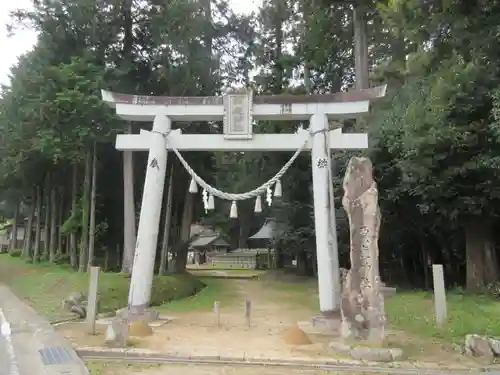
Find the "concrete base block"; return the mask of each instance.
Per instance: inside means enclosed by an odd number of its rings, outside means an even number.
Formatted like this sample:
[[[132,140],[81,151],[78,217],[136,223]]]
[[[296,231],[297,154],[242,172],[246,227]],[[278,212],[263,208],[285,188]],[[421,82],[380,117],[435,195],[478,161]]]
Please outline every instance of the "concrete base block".
[[[157,311],[150,308],[145,309],[139,313],[131,313],[128,308],[124,308],[117,310],[116,315],[119,318],[128,320],[130,322],[137,320],[142,320],[148,323],[152,323],[158,321],[160,317],[160,313]]]

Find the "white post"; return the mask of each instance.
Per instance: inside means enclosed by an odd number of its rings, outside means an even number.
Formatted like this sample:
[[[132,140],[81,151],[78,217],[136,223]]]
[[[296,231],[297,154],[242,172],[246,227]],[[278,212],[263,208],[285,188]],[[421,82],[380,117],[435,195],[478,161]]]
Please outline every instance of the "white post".
[[[439,264],[435,264],[432,266],[433,274],[434,302],[435,306],[436,324],[439,329],[446,323],[447,317],[446,295],[445,288],[443,266]]]
[[[130,151],[123,151],[124,195],[124,267],[125,272],[127,267],[129,267],[128,272],[132,266],[135,243],[135,214],[134,193],[133,170],[133,153]]]
[[[166,115],[156,115],[150,139],[150,146],[143,193],[133,267],[129,295],[129,312],[132,316],[139,317],[145,314],[149,304],[154,273],[154,266],[156,253],[163,194],[167,162],[166,134],[170,131],[171,121]]]
[[[220,326],[220,303],[219,301],[215,301],[214,304],[214,313],[216,318],[216,322],[217,326]]]
[[[329,184],[328,157],[326,139],[328,120],[325,114],[313,114],[310,119],[310,127],[313,133],[312,148],[312,162],[313,184],[314,209],[316,240],[317,260],[317,266],[319,290],[320,310],[324,315],[329,315],[339,310],[340,303],[338,293],[339,285],[335,285],[339,280],[338,257],[336,253],[336,248],[333,247],[332,234],[330,226],[332,222],[330,210]]]
[[[133,168],[133,152],[129,151],[124,151],[123,154],[124,199],[124,242],[122,271],[130,273],[132,268],[136,236],[135,209],[134,183]],[[130,122],[128,128],[128,133],[132,134],[132,127]]]
[[[90,267],[90,277],[88,297],[87,306],[87,318],[86,316],[87,324],[87,329],[89,334],[95,334],[95,323],[97,311],[98,286],[98,281],[99,277],[100,267]]]
[[[336,218],[335,203],[333,179],[333,170],[331,152],[329,138],[328,136],[326,142],[327,146],[328,168],[328,179],[329,201],[329,210],[330,214],[329,229],[330,237],[329,250],[332,261],[333,273],[332,272],[333,282],[333,287],[334,301],[336,301],[336,307],[340,312],[341,305],[341,301],[340,297],[341,293],[340,276],[340,268],[338,256],[338,239]],[[327,120],[325,127],[329,130],[329,125]]]

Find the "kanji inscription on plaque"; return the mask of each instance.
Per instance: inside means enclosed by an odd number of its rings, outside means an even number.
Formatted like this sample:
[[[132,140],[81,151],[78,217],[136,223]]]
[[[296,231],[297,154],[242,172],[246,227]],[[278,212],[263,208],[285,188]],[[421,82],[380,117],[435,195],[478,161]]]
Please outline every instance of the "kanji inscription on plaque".
[[[245,90],[247,91],[227,94],[224,98],[224,137],[227,139],[252,139],[252,118],[253,94],[251,90]]]

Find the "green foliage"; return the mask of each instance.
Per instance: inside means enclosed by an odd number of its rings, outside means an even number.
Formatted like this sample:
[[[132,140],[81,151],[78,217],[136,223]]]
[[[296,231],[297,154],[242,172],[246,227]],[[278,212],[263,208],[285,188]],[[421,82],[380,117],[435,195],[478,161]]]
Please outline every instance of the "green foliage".
[[[22,256],[22,250],[18,249],[13,249],[15,250],[9,251],[9,254],[11,257],[18,258]]]
[[[66,235],[70,234],[71,233],[75,233],[79,230],[81,223],[81,201],[80,199],[77,203],[75,211],[71,211],[71,216],[65,221],[64,222],[61,227],[61,232]]]
[[[352,3],[336,1],[266,0],[254,15],[242,16],[234,14],[225,1],[171,1],[153,6],[148,2],[102,0],[41,0],[31,11],[16,10],[12,28],[26,24],[40,34],[35,48],[21,58],[11,71],[11,86],[3,88],[0,98],[0,188],[1,214],[11,218],[19,200],[24,208],[33,206],[36,187],[56,186],[65,219],[60,229],[63,235],[86,233],[88,214],[82,211],[81,197],[76,211],[70,214],[72,192],[71,171],[75,166],[80,190],[85,156],[94,143],[98,143],[97,251],[122,242],[122,162],[112,143],[127,125],[101,99],[100,89],[151,95],[216,95],[235,83],[252,87],[259,94],[336,92],[347,89],[354,82],[353,30]],[[363,9],[366,22],[372,83],[389,83],[388,97],[376,105],[366,123],[370,133],[370,156],[375,166],[383,219],[380,242],[382,263],[394,273],[409,274],[399,270],[408,266],[418,279],[431,261],[457,265],[456,269],[449,265],[447,277],[462,283],[465,263],[464,223],[474,218],[493,226],[498,224],[500,150],[500,71],[497,64],[500,49],[496,27],[500,9],[500,1],[366,1],[356,3]],[[253,201],[239,203],[239,221],[228,221],[229,203],[216,200],[216,212],[204,216],[199,198],[195,200],[195,220],[202,218],[230,235],[232,244],[241,244],[261,226],[266,216],[274,216],[283,228],[276,242],[286,255],[314,260],[315,250],[310,155],[301,155],[282,180],[284,195],[259,215],[253,214]],[[254,189],[274,175],[291,156],[277,153],[248,152],[185,155],[189,163],[209,182],[226,191],[242,192]],[[339,151],[334,153],[334,181],[342,266],[348,266],[348,223],[341,207],[341,175],[350,156],[360,153]],[[187,176],[175,161],[174,213],[176,226],[182,221]],[[294,132],[302,122],[258,121],[253,128],[256,133]],[[185,133],[221,133],[220,122],[181,124]],[[142,186],[144,155],[137,155],[135,176],[137,185]],[[360,125],[342,124],[346,132]],[[131,124],[133,132],[139,133],[139,125]]]
[[[58,265],[62,265],[67,264],[70,262],[70,258],[69,254],[63,254],[59,252],[58,252],[54,260],[54,263]]]
[[[434,212],[455,219],[461,214],[484,215],[495,215],[495,205],[486,205],[485,202],[500,198],[491,187],[498,183],[498,160],[495,156],[499,140],[495,125],[490,122],[488,112],[491,108],[491,100],[488,88],[495,82],[485,77],[484,67],[471,64],[462,64],[451,61],[431,76],[413,78],[403,85],[396,95],[390,99],[392,110],[388,111],[382,107],[376,121],[379,132],[378,136],[381,142],[388,145],[388,152],[398,156],[397,165],[401,172],[401,182],[406,189],[423,201],[420,207],[422,213]]]

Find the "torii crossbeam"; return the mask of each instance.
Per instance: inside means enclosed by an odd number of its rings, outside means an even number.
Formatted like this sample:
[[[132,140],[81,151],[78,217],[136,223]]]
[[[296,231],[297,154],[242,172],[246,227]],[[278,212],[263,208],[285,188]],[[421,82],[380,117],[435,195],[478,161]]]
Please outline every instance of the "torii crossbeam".
[[[129,315],[136,318],[144,318],[150,299],[167,161],[167,150],[172,149],[188,151],[295,151],[302,146],[306,137],[310,137],[303,150],[311,150],[312,157],[314,208],[320,305],[321,312],[326,316],[340,309],[340,285],[336,228],[333,204],[331,172],[328,168],[330,149],[364,149],[368,147],[368,134],[343,134],[340,129],[328,130],[328,119],[351,119],[368,112],[371,101],[385,96],[386,85],[364,90],[324,95],[293,96],[289,95],[255,96],[249,91],[228,94],[222,97],[172,97],[128,95],[102,91],[103,100],[116,109],[117,115],[126,120],[153,122],[152,132],[143,130],[137,135],[117,135],[116,148],[123,151],[149,151],[149,155],[142,201],[129,296]],[[300,130],[295,134],[252,134],[253,120],[310,120],[309,130]],[[171,121],[220,121],[224,122],[224,134],[182,134],[180,129],[171,131]]]

